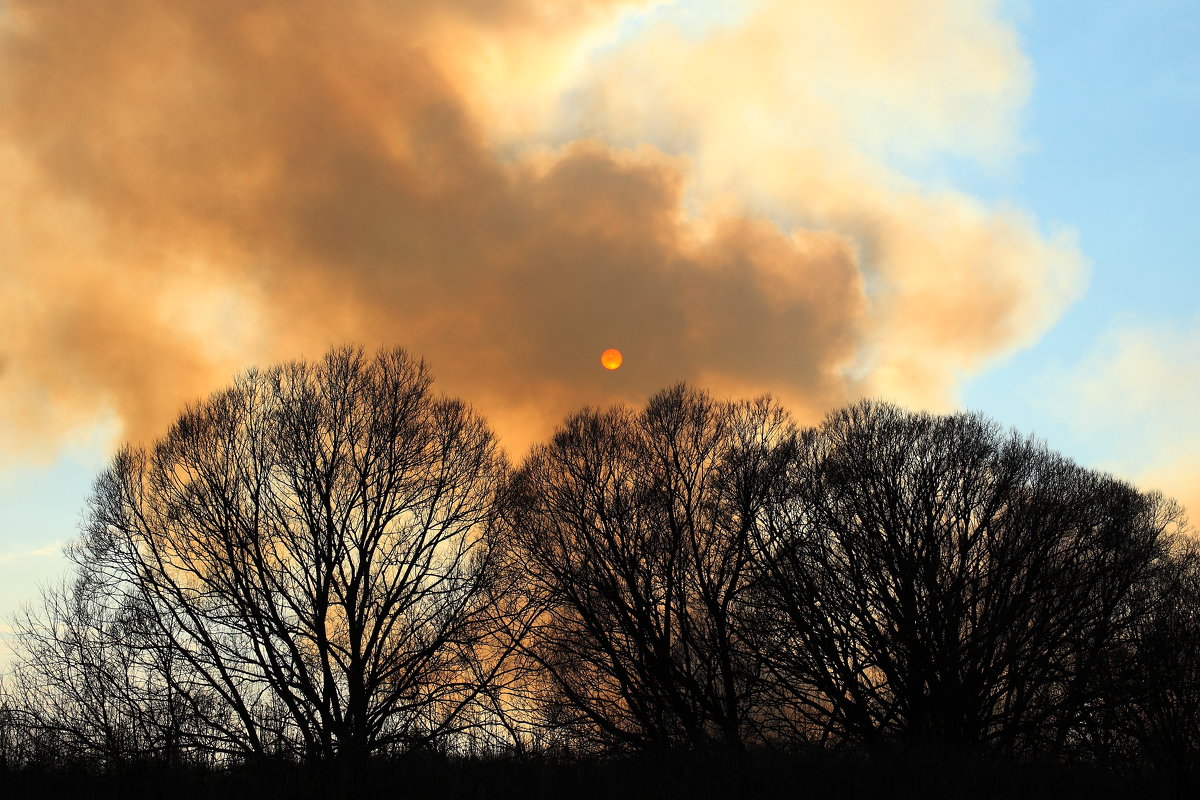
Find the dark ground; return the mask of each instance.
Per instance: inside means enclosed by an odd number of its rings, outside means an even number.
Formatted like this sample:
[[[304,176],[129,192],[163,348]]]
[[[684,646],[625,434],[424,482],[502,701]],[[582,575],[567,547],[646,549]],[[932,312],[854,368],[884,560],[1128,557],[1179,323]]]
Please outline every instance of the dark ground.
[[[898,752],[788,755],[753,752],[742,761],[691,753],[566,763],[540,759],[458,759],[429,755],[374,762],[353,776],[339,776],[288,763],[227,770],[134,768],[102,774],[78,770],[26,770],[0,775],[0,796],[8,798],[161,798],[177,800],[208,798],[249,798],[259,800],[326,798],[435,798],[439,800],[580,800],[620,798],[653,798],[659,800],[747,797],[828,798],[1000,798],[1029,799],[1200,797],[1200,773],[1131,770],[1113,771],[1098,765],[1061,765],[1012,762],[930,752]]]

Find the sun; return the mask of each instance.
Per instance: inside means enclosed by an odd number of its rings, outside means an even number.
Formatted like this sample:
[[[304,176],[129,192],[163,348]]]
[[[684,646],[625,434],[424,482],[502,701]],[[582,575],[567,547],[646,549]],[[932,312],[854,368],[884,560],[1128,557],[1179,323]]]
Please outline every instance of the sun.
[[[604,351],[601,355],[600,360],[603,367],[607,370],[616,370],[622,365],[623,359],[621,352],[613,347]]]

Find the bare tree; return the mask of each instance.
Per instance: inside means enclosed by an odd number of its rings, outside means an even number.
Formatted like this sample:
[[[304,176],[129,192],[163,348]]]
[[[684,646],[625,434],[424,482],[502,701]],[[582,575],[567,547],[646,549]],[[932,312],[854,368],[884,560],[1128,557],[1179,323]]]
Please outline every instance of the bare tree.
[[[0,676],[0,776],[4,777],[35,764],[50,761],[43,753],[38,752],[36,728],[37,720],[22,701],[14,696],[8,676]]]
[[[802,432],[770,397],[733,404],[680,384],[653,397],[644,408],[583,409],[511,474],[485,422],[459,401],[435,397],[426,367],[398,349],[369,356],[343,348],[319,361],[248,372],[230,388],[193,407],[150,449],[124,448],[97,481],[81,538],[68,549],[75,575],[18,619],[18,665],[0,707],[0,758],[6,764],[62,757],[105,764],[276,755],[356,768],[371,754],[442,743],[732,749],[789,736],[821,741],[938,743],[1011,752],[1148,756],[1165,765],[1195,758],[1200,749],[1200,557],[1181,543],[1186,524],[1177,505],[1075,464],[976,415],[930,416],[871,401],[855,404]]]
[[[176,687],[180,676],[163,657],[163,651],[149,642],[144,610],[133,597],[120,597],[94,573],[84,567],[71,581],[44,591],[39,605],[27,607],[17,621],[17,661],[14,677],[15,693],[21,721],[35,738],[54,741],[58,757],[71,763],[102,765],[109,768],[147,761],[174,763],[180,761],[187,739],[196,735],[195,717],[187,700]]]
[[[762,650],[782,692],[800,716],[827,736],[870,742],[889,737],[1011,749],[1030,747],[1063,749],[1080,736],[1113,688],[1105,668],[1145,609],[1138,589],[1161,567],[1179,519],[1177,507],[1113,479],[1077,467],[1033,441],[1006,434],[980,416],[911,414],[886,404],[863,402],[831,415],[818,429],[806,433],[784,494],[767,504],[757,530],[761,547],[759,597],[774,624],[760,626]]]
[[[751,528],[781,445],[793,434],[787,415],[770,399],[740,404],[718,403],[707,395],[680,385],[654,396],[641,414],[620,406],[603,412],[587,409],[569,418],[549,444],[536,448],[511,481],[501,516],[514,562],[523,573],[537,615],[522,644],[541,672],[543,711],[551,725],[594,744],[651,748],[675,745],[740,747],[748,735],[758,694],[758,664],[754,653],[744,646],[738,621],[751,571]]]
[[[1160,767],[1171,769],[1200,766],[1200,549],[1192,541],[1173,556],[1169,569],[1164,570],[1146,588],[1149,611],[1137,624],[1130,639],[1132,678],[1120,715],[1109,726],[1115,733],[1128,735],[1137,745],[1137,755]]]
[[[489,677],[479,661],[488,616],[478,613],[487,598],[493,558],[484,525],[506,463],[484,421],[459,401],[434,397],[426,367],[397,348],[367,359],[360,350],[343,348],[314,363],[296,363],[244,375],[233,387],[186,411],[166,436],[148,450],[125,448],[95,485],[86,532],[74,557],[138,607],[161,636],[148,640],[187,677],[171,681],[205,720],[210,751],[247,754],[293,751],[304,758],[359,761],[374,750],[430,742],[454,732],[468,717],[462,713]]]

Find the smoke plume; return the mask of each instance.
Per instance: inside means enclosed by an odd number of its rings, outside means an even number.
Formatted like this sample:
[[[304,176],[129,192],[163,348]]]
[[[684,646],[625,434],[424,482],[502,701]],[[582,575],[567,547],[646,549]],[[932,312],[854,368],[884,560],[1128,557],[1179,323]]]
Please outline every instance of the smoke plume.
[[[736,16],[712,17],[705,3],[357,0],[333,4],[311,0],[112,0],[106,3],[18,0],[0,5],[0,319],[0,436],[9,452],[51,449],[74,432],[108,418],[127,439],[159,435],[186,402],[221,386],[246,365],[319,354],[333,343],[402,344],[430,361],[441,388],[476,403],[517,451],[579,404],[634,401],[679,378],[734,392],[775,390],[803,415],[813,415],[867,391],[931,406],[950,402],[958,379],[1037,337],[1078,291],[1082,266],[1070,240],[1046,237],[1019,210],[993,209],[957,191],[925,189],[894,164],[950,155],[994,161],[1010,154],[1029,76],[1013,37],[988,2],[929,0],[903,16],[876,3],[763,2]],[[625,367],[606,373],[597,359],[608,346],[624,351]]]

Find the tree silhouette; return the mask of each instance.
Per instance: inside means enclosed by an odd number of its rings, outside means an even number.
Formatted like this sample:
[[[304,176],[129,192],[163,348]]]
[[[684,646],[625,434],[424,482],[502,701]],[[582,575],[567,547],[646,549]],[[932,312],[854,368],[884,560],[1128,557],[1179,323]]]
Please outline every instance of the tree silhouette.
[[[1113,696],[1112,673],[1104,668],[1144,612],[1137,589],[1162,568],[1179,516],[1177,507],[1110,478],[1079,468],[1033,441],[1007,434],[977,415],[934,416],[908,413],[887,404],[862,402],[830,415],[820,427],[806,433],[783,493],[766,506],[758,531],[762,550],[759,600],[775,613],[760,645],[775,676],[799,713],[828,734],[868,743],[891,737],[1007,749],[1064,748],[1076,740],[1104,699]]]
[[[27,609],[18,621],[17,632],[23,657],[15,674],[15,690],[26,713],[23,720],[35,739],[53,740],[56,757],[75,762],[117,765],[146,760],[174,763],[181,759],[186,739],[200,736],[190,704],[174,685],[179,676],[168,652],[150,645],[144,607],[134,597],[114,598],[94,571],[82,566],[73,581],[44,590],[41,605]]]
[[[512,479],[501,513],[511,555],[525,576],[525,590],[538,601],[535,622],[526,634],[525,651],[534,658],[545,684],[544,707],[548,720],[568,734],[596,744],[656,748],[672,745],[740,747],[753,732],[747,727],[758,698],[758,659],[743,643],[738,619],[751,573],[751,528],[763,497],[773,451],[793,430],[785,413],[769,399],[740,404],[721,403],[682,384],[654,396],[640,414],[621,406],[603,412],[587,409],[569,418],[549,444],[536,448]]]
[[[1138,753],[1160,767],[1170,768],[1195,762],[1200,754],[1200,553],[1194,541],[1175,555],[1169,568],[1160,572],[1155,581],[1146,587],[1148,613],[1137,622],[1130,639],[1129,666],[1130,678],[1127,684],[1127,701],[1120,709],[1120,715],[1106,721],[1116,734],[1128,735],[1135,742]]]
[[[367,359],[360,350],[342,349],[315,363],[295,363],[245,375],[231,388],[188,410],[152,449],[124,448],[97,482],[76,560],[99,576],[116,602],[135,605],[159,635],[146,641],[183,668],[168,679],[208,725],[207,749],[246,754],[294,751],[303,758],[360,761],[376,749],[437,740],[464,723],[464,710],[487,681],[478,659],[489,632],[481,625],[493,558],[483,527],[506,464],[484,422],[461,402],[432,396],[427,369],[398,349]]]
[[[734,766],[712,785],[743,789],[759,751],[866,746],[885,764],[891,751],[958,752],[965,764],[994,755],[1083,760],[1176,776],[1200,764],[1200,554],[1177,504],[1084,468],[976,414],[929,415],[866,400],[834,412],[815,428],[800,430],[776,401],[723,402],[681,383],[654,395],[643,408],[582,409],[512,471],[482,419],[459,401],[434,396],[426,366],[401,350],[339,349],[321,359],[247,372],[229,388],[189,408],[152,447],[124,447],[96,481],[80,538],[67,548],[74,573],[16,620],[17,667],[0,687],[0,773],[31,775],[44,768],[131,775],[142,768],[221,775],[247,761],[260,776],[296,774],[294,761],[316,765],[304,792],[349,794],[358,775],[380,768],[436,770],[481,752],[522,753],[508,768],[538,770],[538,755],[622,755],[635,775],[644,762]],[[474,796],[468,781],[446,796]]]

